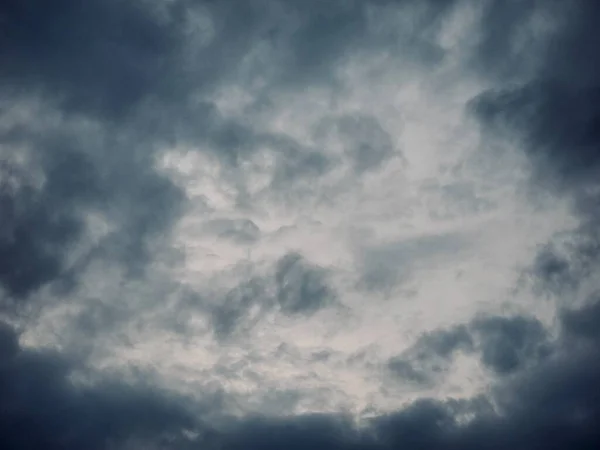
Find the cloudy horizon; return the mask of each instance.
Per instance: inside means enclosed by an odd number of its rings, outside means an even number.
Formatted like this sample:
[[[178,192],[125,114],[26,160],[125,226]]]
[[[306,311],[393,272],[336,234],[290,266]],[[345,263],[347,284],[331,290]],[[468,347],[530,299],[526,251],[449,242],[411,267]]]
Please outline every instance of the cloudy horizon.
[[[597,277],[600,269],[600,65],[596,60],[600,7],[590,0],[326,0],[7,0],[0,5],[0,447],[8,449],[318,449],[597,448],[600,444],[600,305]]]

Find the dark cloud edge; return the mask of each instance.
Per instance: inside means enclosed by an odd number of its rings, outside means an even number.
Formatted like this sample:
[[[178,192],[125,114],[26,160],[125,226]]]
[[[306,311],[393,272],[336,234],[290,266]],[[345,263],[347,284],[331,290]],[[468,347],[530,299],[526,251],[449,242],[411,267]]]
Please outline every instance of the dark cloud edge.
[[[600,336],[595,328],[583,325],[597,316],[600,302],[587,309],[567,311],[562,314],[563,331],[555,347],[555,355],[497,384],[488,394],[467,400],[444,400],[422,399],[396,412],[380,415],[358,425],[349,414],[311,414],[278,418],[261,416],[204,420],[203,415],[218,415],[220,397],[213,397],[201,405],[138,382],[132,385],[116,380],[102,381],[89,386],[73,384],[72,376],[78,369],[77,363],[55,353],[20,348],[17,332],[5,324],[0,329],[0,441],[4,448],[60,449],[93,448],[127,448],[134,443],[180,449],[194,448],[247,449],[295,448],[384,449],[404,447],[429,449],[480,448],[564,448],[593,449],[600,443],[600,433],[597,427],[600,416]]]

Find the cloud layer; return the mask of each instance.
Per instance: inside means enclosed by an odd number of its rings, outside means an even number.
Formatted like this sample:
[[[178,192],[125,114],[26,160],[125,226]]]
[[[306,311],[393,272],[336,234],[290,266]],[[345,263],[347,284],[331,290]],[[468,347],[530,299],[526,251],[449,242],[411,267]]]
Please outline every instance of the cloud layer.
[[[592,2],[470,0],[232,1],[158,0],[8,1],[0,7],[0,447],[58,449],[331,448],[343,449],[596,448],[600,445],[600,305],[596,277],[599,267],[600,67],[595,57],[599,8]]]

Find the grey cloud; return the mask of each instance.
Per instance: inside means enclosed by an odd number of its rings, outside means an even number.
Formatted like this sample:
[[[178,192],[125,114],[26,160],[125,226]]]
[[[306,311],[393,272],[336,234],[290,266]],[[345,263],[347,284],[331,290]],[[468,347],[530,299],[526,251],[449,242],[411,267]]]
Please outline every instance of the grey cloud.
[[[2,282],[10,295],[23,298],[43,285],[60,278],[75,284],[77,275],[66,267],[68,247],[80,243],[87,231],[83,218],[90,211],[103,214],[116,229],[96,253],[126,260],[133,273],[142,272],[149,236],[163,235],[181,212],[182,193],[167,179],[153,169],[157,148],[182,140],[196,144],[209,143],[224,164],[234,165],[261,145],[271,143],[279,157],[271,188],[280,190],[299,179],[320,176],[329,170],[333,163],[319,151],[301,148],[287,137],[266,137],[247,125],[224,119],[210,102],[193,100],[226,83],[246,83],[267,70],[261,62],[259,73],[241,63],[258,42],[269,42],[269,58],[274,70],[270,86],[319,81],[333,66],[335,57],[368,34],[366,6],[352,3],[331,5],[295,3],[285,6],[277,3],[249,2],[232,8],[230,2],[175,2],[156,9],[148,3],[127,4],[114,0],[74,5],[61,0],[50,5],[40,1],[5,2],[0,9],[4,32],[1,45],[3,92],[12,104],[40,101],[49,112],[64,116],[60,124],[45,129],[23,122],[2,134],[4,146],[26,145],[33,149],[35,164],[27,170],[40,169],[48,181],[40,190],[21,193],[31,200],[3,195],[2,205],[4,216],[18,203],[22,210],[29,201],[31,210],[13,217],[9,225],[13,238],[1,240]],[[256,231],[245,225],[243,231],[233,230],[234,239],[256,239]],[[203,20],[213,36],[198,28],[198,20]],[[5,120],[10,119],[11,110],[4,108]],[[235,79],[238,72],[248,78]]]
[[[21,297],[57,276],[60,272],[63,256],[66,251],[64,245],[71,239],[78,236],[81,232],[81,225],[74,218],[67,216],[51,218],[49,212],[33,198],[36,193],[30,192],[20,192],[12,194],[2,193],[3,236],[0,242],[0,279],[4,288],[12,295]],[[25,208],[27,203],[32,204],[33,208],[25,213],[17,212],[16,207]]]
[[[150,241],[162,238],[182,210],[184,195],[172,182],[155,170],[156,148],[161,142],[133,117],[141,102],[150,98],[174,99],[178,66],[175,62],[182,37],[175,10],[163,16],[139,4],[125,4],[119,1],[73,3],[60,0],[54,3],[5,1],[0,8],[3,31],[0,53],[3,62],[0,74],[3,98],[1,117],[2,127],[0,157],[10,165],[24,154],[27,162],[23,173],[40,173],[41,183],[30,183],[24,178],[14,190],[2,192],[1,211],[5,220],[0,240],[0,281],[12,300],[26,297],[48,283],[60,280],[66,287],[76,285],[79,272],[95,257],[110,258],[122,262],[132,276],[142,274],[150,253]],[[86,221],[89,214],[99,214],[113,230],[73,267],[68,261],[73,248],[85,242],[90,231]],[[19,120],[19,111],[35,105],[31,117]]]
[[[457,233],[418,237],[365,248],[360,256],[361,285],[370,290],[388,290],[405,279],[417,267],[425,261],[430,262],[442,257],[452,255],[459,251],[464,249],[467,244],[463,236]]]
[[[150,93],[156,94],[173,87],[165,85],[173,81],[172,74],[174,59],[182,38],[174,12],[168,17],[161,17],[139,4],[125,4],[117,0],[95,1],[77,4],[64,0],[49,3],[41,1],[9,1],[0,6],[0,15],[3,25],[3,39],[0,45],[0,58],[4,61],[0,74],[5,83],[23,92],[32,87],[56,98],[67,110],[99,113],[111,118],[125,113]]]
[[[437,370],[420,368],[415,367],[415,364],[401,357],[393,357],[387,364],[388,368],[394,376],[401,378],[403,380],[422,385],[429,385],[432,381],[432,376]]]
[[[598,209],[600,188],[598,175],[600,167],[600,110],[598,103],[600,88],[600,65],[594,56],[599,38],[596,24],[600,15],[600,8],[595,2],[575,1],[566,6],[560,2],[531,3],[537,11],[548,14],[554,25],[552,32],[527,50],[537,55],[536,67],[516,83],[498,78],[494,88],[479,95],[469,106],[489,134],[519,143],[532,165],[532,183],[538,189],[550,190],[554,194],[571,200],[574,212],[580,220],[580,225],[571,232],[554,236],[549,243],[541,248],[528,273],[538,285],[553,296],[568,311],[577,299],[579,286],[597,278],[600,250]],[[561,319],[564,326],[573,332],[579,316],[566,311]],[[592,322],[594,316],[591,309],[589,318]]]
[[[18,337],[15,331],[11,326],[4,322],[0,322],[0,360],[4,361],[12,358],[20,351],[19,346]]]
[[[8,220],[4,222],[0,248],[0,279],[10,295],[20,298],[25,297],[47,283],[64,277],[69,270],[68,257],[74,246],[84,241],[89,230],[86,225],[87,214],[97,213],[113,228],[88,255],[96,254],[110,257],[121,262],[133,274],[141,274],[149,255],[149,239],[160,239],[182,210],[184,199],[182,192],[169,180],[155,170],[151,152],[147,155],[136,155],[136,145],[130,141],[120,142],[109,135],[110,130],[103,130],[98,133],[72,134],[66,128],[46,130],[43,136],[31,131],[19,139],[34,149],[27,169],[32,172],[39,171],[44,176],[41,186],[33,186],[25,179],[14,189],[2,192],[1,206]]]
[[[357,431],[343,416],[311,416],[282,419],[255,419],[227,429],[224,448],[272,449],[283,446],[295,448],[380,449],[403,448],[436,449],[488,449],[493,450],[507,448],[571,448],[594,449],[600,441],[596,427],[600,414],[597,391],[599,367],[597,358],[587,359],[592,355],[572,354],[562,361],[549,362],[493,392],[494,408],[489,398],[479,397],[463,401],[452,400],[442,401],[423,399],[392,413],[380,415]],[[577,362],[582,357],[590,362],[587,367]]]
[[[25,445],[29,448],[107,448],[110,443],[120,448],[135,438],[149,445],[168,445],[172,448],[272,449],[284,446],[294,448],[385,449],[405,447],[428,449],[438,448],[499,449],[508,446],[516,448],[596,448],[600,441],[596,426],[600,417],[598,386],[600,367],[597,348],[571,347],[570,341],[562,340],[556,345],[560,354],[558,358],[546,360],[490,392],[492,398],[478,397],[462,401],[451,400],[443,401],[423,399],[392,413],[380,415],[358,429],[344,415],[306,415],[275,418],[260,416],[224,420],[209,427],[195,422],[175,400],[167,401],[158,394],[152,394],[134,387],[107,385],[77,389],[65,380],[70,368],[54,356],[19,350],[15,353],[14,336],[9,332],[6,340],[11,351],[4,352],[0,372],[4,385],[12,388],[0,390],[4,403],[19,407],[2,411],[2,443],[7,449]],[[52,410],[58,405],[64,406],[61,414],[49,414],[50,410],[37,404],[38,399],[51,400]],[[15,389],[17,381],[20,386],[29,386],[32,390]],[[183,433],[188,429],[200,431],[194,435]],[[27,433],[18,424],[27,425]],[[35,399],[36,408],[30,403]]]
[[[151,2],[93,1],[75,3],[7,0],[1,4],[0,78],[2,102],[2,160],[9,160],[22,146],[27,157],[22,176],[0,174],[12,187],[0,192],[0,283],[11,299],[21,299],[54,281],[76,276],[68,262],[72,248],[88,238],[87,213],[100,214],[113,228],[76,266],[84,271],[88,260],[102,256],[122,263],[133,274],[143,272],[156,243],[165,237],[186,203],[181,191],[154,168],[160,147],[178,143],[209,144],[224,164],[234,165],[262,142],[252,126],[224,119],[202,96],[227,83],[248,85],[265,75],[267,87],[256,95],[262,101],[271,94],[317,84],[336,85],[335,65],[348,54],[387,46],[393,53],[404,37],[394,22],[378,31],[369,21],[375,8],[383,18],[395,5],[416,5],[405,1],[308,1],[288,2],[174,1],[160,11],[151,9]],[[328,415],[232,419],[194,438],[184,432],[198,423],[181,401],[140,386],[105,382],[86,387],[72,385],[73,363],[65,357],[20,348],[16,334],[3,325],[0,334],[0,448],[56,449],[153,447],[238,449],[301,448],[374,449],[401,448],[440,449],[560,448],[595,449],[600,447],[600,362],[595,334],[596,308],[591,305],[582,310],[569,309],[560,316],[564,330],[550,357],[538,358],[547,337],[530,319],[482,318],[471,330],[489,368],[516,376],[502,378],[503,387],[489,394],[499,413],[478,399],[464,402],[424,400],[373,420],[359,431],[344,416]],[[524,85],[500,86],[476,99],[473,108],[484,125],[521,138],[540,180],[572,197],[582,220],[581,241],[566,261],[542,262],[540,270],[552,277],[594,277],[597,257],[598,180],[598,94],[597,21],[600,9],[595,2],[572,1],[558,31],[545,43],[515,48],[529,13],[543,3],[490,1],[481,28],[488,36],[477,46],[481,63],[496,82],[518,79]],[[283,258],[268,279],[277,295],[267,303],[299,318],[323,307],[333,293],[324,271],[294,254]],[[407,258],[456,251],[455,239],[375,249],[365,257],[365,283],[375,288],[395,282],[404,272]],[[437,61],[444,54],[429,38],[454,3],[430,1],[423,4],[414,42],[415,54],[428,49],[422,60]],[[225,333],[237,326],[264,289],[262,281],[226,299],[222,320]],[[303,150],[280,160],[281,180],[298,172],[312,177],[328,171],[327,159]],[[193,11],[205,12],[214,36],[189,34]],[[441,341],[430,339],[431,354],[445,361],[457,348],[448,335]],[[503,67],[516,68],[535,53],[535,67],[511,77]],[[14,126],[6,125],[32,104],[39,110]],[[244,58],[266,42],[264,58]],[[113,319],[90,315],[89,320],[101,327]],[[376,163],[357,154],[362,167]]]
[[[540,169],[538,175],[557,187],[570,189],[586,183],[594,183],[598,162],[598,140],[597,131],[598,111],[596,105],[599,92],[597,85],[587,86],[571,85],[566,81],[540,79],[515,89],[487,92],[478,98],[474,106],[476,112],[485,124],[511,132],[517,132],[525,143],[527,152]],[[568,116],[563,113],[569,111]]]
[[[300,84],[331,82],[335,65],[346,53],[379,45],[395,45],[399,32],[391,27],[383,34],[369,23],[370,11],[395,4],[391,1],[355,2],[334,1],[325,3],[314,1],[273,2],[253,1],[240,5],[227,0],[216,2],[175,1],[161,7],[147,3],[123,5],[119,0],[93,1],[80,6],[61,0],[50,5],[37,1],[22,2],[14,1],[5,2],[0,10],[5,32],[0,54],[5,62],[0,75],[21,90],[34,85],[57,98],[70,110],[99,112],[108,117],[127,113],[148,99],[162,101],[183,100],[190,91],[206,91],[226,81],[248,83],[258,76],[268,75],[272,86],[286,86],[290,89]],[[430,24],[440,20],[448,6],[427,2],[422,22]],[[243,59],[260,43],[266,44],[268,62]]]
[[[432,353],[440,357],[447,358],[451,356],[456,350],[470,350],[473,346],[472,338],[465,326],[457,326],[448,330],[437,330],[425,334],[420,337],[415,346],[418,350],[419,355],[424,355]]]
[[[535,15],[540,12],[547,13],[551,21],[561,16],[560,2],[552,1],[541,3],[534,0],[500,1],[492,0],[482,4],[482,16],[478,23],[477,35],[473,38],[475,51],[470,60],[471,64],[493,81],[519,80],[536,67],[547,43],[546,38],[542,33],[536,33],[534,28],[535,20],[540,18]]]
[[[599,159],[598,109],[597,100],[600,89],[600,65],[592,56],[597,38],[595,25],[600,10],[595,4],[587,2],[575,2],[566,14],[552,17],[558,21],[558,29],[544,42],[539,54],[543,56],[537,69],[522,83],[512,86],[499,83],[497,87],[478,96],[470,106],[486,129],[520,139],[534,166],[536,181],[544,181],[543,185],[573,195],[578,205],[587,207],[579,209],[582,215],[596,214],[593,206],[597,199],[597,176]],[[548,12],[543,5],[536,5],[544,12]]]
[[[410,55],[424,63],[437,62],[444,51],[434,42],[435,31],[444,17],[444,13],[452,7],[454,2],[441,3],[434,1],[421,2],[420,8],[415,8],[413,2],[396,2],[392,0],[379,0],[363,2],[353,1],[348,2],[337,0],[324,3],[317,0],[286,2],[285,14],[279,15],[280,23],[274,22],[265,30],[275,50],[272,62],[275,66],[273,81],[277,88],[294,88],[308,84],[336,86],[338,82],[334,68],[349,55],[380,48],[396,49],[400,42],[407,41],[411,44],[408,48],[419,49]],[[422,21],[422,28],[418,30],[404,30],[391,23],[382,28],[381,23],[373,23],[373,16],[384,15],[388,8],[397,12],[405,7],[404,13],[411,13]]]
[[[128,5],[118,0],[92,1],[76,5],[63,0],[50,3],[32,0],[4,2],[0,8],[4,36],[0,45],[2,92],[7,101],[3,107],[4,121],[15,111],[5,105],[42,104],[41,113],[2,132],[3,146],[27,145],[34,156],[30,170],[41,170],[48,182],[38,191],[30,192],[31,210],[13,219],[14,242],[2,241],[2,283],[11,296],[23,297],[65,274],[66,248],[79,242],[88,231],[81,217],[90,210],[103,214],[117,229],[98,253],[113,253],[138,274],[144,266],[134,260],[146,260],[148,236],[164,235],[181,212],[182,194],[168,179],[158,174],[154,167],[158,149],[182,141],[196,145],[208,143],[225,164],[232,165],[270,139],[245,124],[226,119],[204,97],[226,84],[250,85],[255,79],[266,76],[269,82],[265,91],[256,93],[261,102],[270,96],[268,92],[322,82],[333,83],[335,64],[347,52],[395,42],[394,34],[381,34],[369,24],[371,10],[392,6],[394,2],[245,2],[243,6],[226,0],[218,2],[175,1],[159,6],[146,1]],[[330,169],[332,162],[320,152],[286,146],[274,175],[273,189],[279,189],[291,180],[322,175]],[[265,43],[267,64],[250,56],[260,43]],[[428,3],[425,9],[432,23],[441,19],[438,6]],[[11,209],[13,203],[26,204],[19,197],[2,200],[3,209]],[[374,162],[362,150],[357,153],[361,166]],[[61,119],[53,126],[42,126],[31,122],[50,123],[56,116]],[[34,232],[31,223],[42,224]]]
[[[268,312],[277,311],[290,316],[300,318],[309,316],[324,308],[333,305],[337,295],[330,283],[327,269],[314,265],[300,254],[292,251],[277,260],[267,274],[261,275],[253,274],[219,297],[213,303],[211,317],[213,329],[218,338],[225,339],[243,335],[260,322]]]
[[[240,244],[246,244],[256,242],[260,237],[261,233],[259,227],[252,221],[248,219],[214,219],[205,224],[205,230],[223,238],[229,239]]]
[[[275,277],[277,292],[277,300],[283,312],[294,314],[310,314],[330,304],[335,299],[335,293],[328,283],[326,270],[318,266],[312,265],[297,253],[291,253],[278,260]]]
[[[513,317],[490,317],[476,319],[472,324],[472,328],[479,337],[479,348],[483,364],[499,374],[507,374],[522,369],[528,364],[534,364],[540,359],[545,358],[550,350],[547,333],[542,324],[536,319],[519,316]]]
[[[326,173],[333,168],[334,162],[333,158],[324,152],[311,148],[307,148],[299,144],[289,137],[283,136],[271,136],[266,141],[269,146],[276,152],[277,160],[272,179],[271,184],[276,191],[303,180],[311,181]]]
[[[0,330],[0,402],[3,406],[0,415],[0,445],[7,449],[25,448],[38,449],[90,449],[123,448],[129,440],[150,440],[154,445],[171,442],[178,446],[186,443],[185,431],[194,429],[197,425],[194,416],[182,400],[145,388],[107,380],[91,387],[77,386],[69,378],[78,367],[66,358],[55,354],[39,352],[20,348],[14,331],[2,323]]]
[[[388,367],[394,374],[402,379],[426,386],[432,385],[448,368],[456,352],[460,351],[467,352],[473,351],[474,345],[473,339],[467,327],[462,325],[447,329],[439,329],[421,335],[411,347],[400,355],[391,359],[388,363]]]
[[[548,293],[559,296],[572,295],[585,281],[590,279],[597,272],[600,261],[600,241],[594,218],[586,217],[584,212],[583,223],[573,231],[554,236],[549,243],[540,249],[528,273],[533,279],[535,285]]]
[[[536,365],[525,368],[516,378],[509,379],[492,389],[488,396],[480,396],[467,400],[451,400],[441,401],[422,399],[395,412],[379,415],[358,431],[342,420],[323,417],[313,428],[303,429],[302,438],[296,436],[293,431],[300,423],[289,423],[290,433],[282,432],[278,421],[274,422],[275,442],[281,445],[294,442],[299,449],[309,445],[313,448],[353,448],[386,449],[393,448],[456,449],[549,448],[575,448],[592,449],[600,443],[596,426],[600,417],[598,386],[600,367],[597,348],[582,350],[574,346],[565,334],[554,344],[559,356],[545,359]],[[259,426],[249,435],[259,432],[262,437],[250,440],[256,449],[271,448],[272,428],[266,427],[263,432]],[[513,325],[516,329],[529,320],[500,318],[487,318],[488,326],[493,322]],[[248,434],[233,438],[237,441]],[[318,431],[325,427],[329,432]],[[534,324],[524,326],[537,328]]]
[[[392,155],[395,150],[390,135],[381,126],[377,121],[370,117],[345,117],[340,120],[339,127],[344,135],[347,147],[346,152],[352,157],[356,170],[361,172],[378,167],[388,158]]]
[[[549,35],[522,47],[518,52],[513,44],[520,38],[515,29],[523,26],[523,11],[506,9],[501,21],[508,26],[503,28],[492,16],[485,21],[498,29],[503,29],[501,33],[491,33],[486,45],[495,51],[480,60],[495,76],[495,87],[477,97],[469,106],[489,133],[495,137],[507,138],[521,145],[532,164],[533,182],[538,188],[549,189],[556,195],[565,195],[573,201],[574,209],[581,219],[581,225],[569,236],[559,235],[541,249],[530,270],[535,280],[563,304],[571,305],[581,283],[596,277],[598,264],[598,181],[599,145],[597,100],[600,84],[600,65],[594,56],[598,42],[597,23],[600,10],[595,2],[576,1],[566,5],[559,2],[526,2],[525,17],[533,11],[545,13],[557,25]],[[576,311],[569,306],[558,315],[564,330],[560,342],[552,344],[552,349],[561,348],[569,354],[556,362],[555,357],[543,358],[536,369],[525,369],[527,381],[519,386],[513,386],[509,401],[518,406],[512,415],[507,415],[506,427],[519,432],[509,438],[503,438],[506,446],[518,446],[525,438],[532,444],[535,436],[544,441],[537,433],[544,433],[549,441],[545,446],[591,448],[598,444],[598,433],[594,430],[599,418],[596,378],[599,358],[595,344],[581,351],[576,344],[582,341],[594,341],[595,333],[591,330],[598,327],[595,304],[591,303]],[[522,366],[523,362],[535,360],[543,335],[538,326],[530,327],[521,322],[518,328],[508,332],[510,338],[485,357],[486,344],[484,338],[484,357],[492,367],[504,370]],[[527,70],[517,70],[518,78],[496,72],[499,61],[507,61],[507,67],[520,67],[525,55],[535,64],[526,64]],[[494,2],[500,10],[508,3],[515,8],[520,2]],[[533,423],[526,424],[527,419],[536,417]],[[547,426],[563,422],[561,427]],[[493,331],[491,344],[497,339]]]
[[[357,113],[331,118],[320,124],[315,131],[317,138],[325,137],[333,133],[340,139],[345,154],[349,158],[354,169],[359,173],[378,168],[395,153],[400,154],[395,147],[389,132],[384,129],[379,121],[373,116]]]
[[[250,309],[256,305],[260,307],[259,318],[263,310],[270,308],[271,304],[267,289],[268,286],[267,281],[259,277],[254,277],[249,280],[241,283],[234,288],[228,291],[222,299],[214,306],[212,316],[212,323],[216,336],[222,339],[238,335],[252,326],[257,317],[249,317]]]
[[[489,211],[495,206],[493,202],[476,192],[473,185],[469,183],[460,181],[448,183],[444,183],[437,180],[429,180],[423,184],[422,188],[426,194],[433,195],[439,205],[430,212],[431,216],[436,219],[451,219],[464,216],[466,214],[474,214]]]
[[[597,296],[592,296],[581,309],[566,309],[561,311],[560,318],[561,323],[567,335],[575,336],[579,338],[589,339],[594,342],[600,339],[600,301]]]
[[[568,259],[551,246],[547,246],[538,252],[532,265],[531,270],[533,276],[536,281],[541,281],[541,285],[545,288],[549,287],[552,292],[561,292],[566,288],[567,290],[575,288],[579,281],[579,275],[573,273],[573,269]]]
[[[421,335],[412,346],[402,353],[388,361],[388,367],[394,375],[404,380],[424,386],[432,386],[447,372],[457,352],[461,351],[468,354],[476,354],[483,364],[498,375],[505,375],[525,370],[548,357],[552,351],[552,342],[545,328],[537,319],[521,316],[506,317],[492,316],[476,318],[464,325],[459,325],[446,329],[439,329]]]

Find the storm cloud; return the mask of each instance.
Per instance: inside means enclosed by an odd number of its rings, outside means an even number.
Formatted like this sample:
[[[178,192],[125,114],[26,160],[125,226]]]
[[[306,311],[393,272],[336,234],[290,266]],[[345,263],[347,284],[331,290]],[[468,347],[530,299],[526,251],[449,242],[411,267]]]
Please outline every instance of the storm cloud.
[[[598,275],[600,264],[600,64],[597,60],[599,7],[594,1],[408,0],[247,0],[109,0],[71,1],[7,0],[0,5],[0,447],[8,449],[276,449],[417,449],[592,448],[600,447],[600,317]]]

